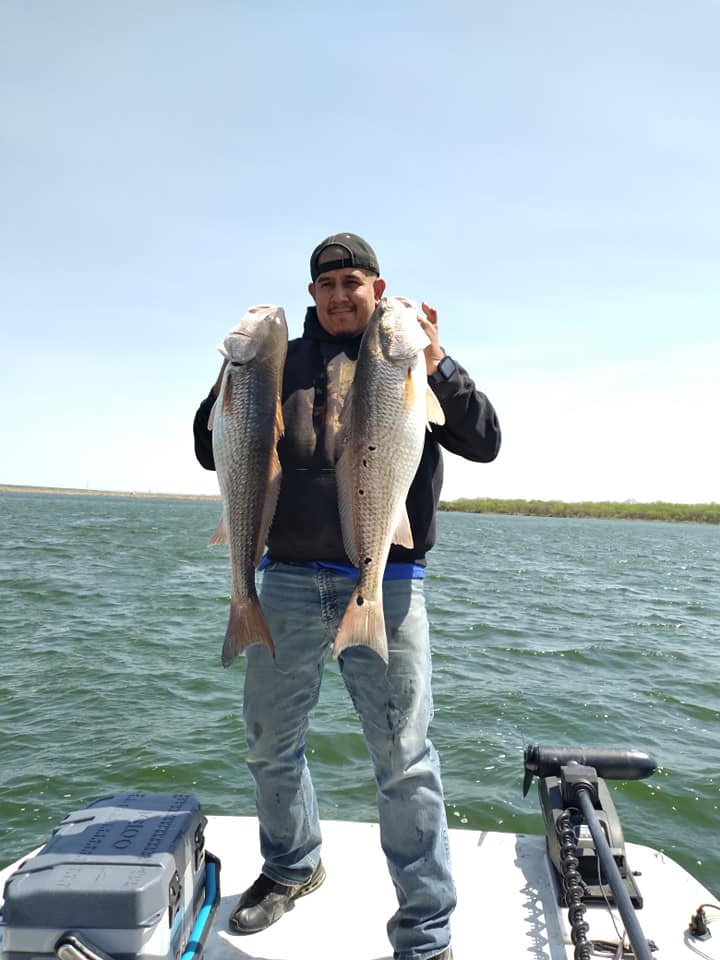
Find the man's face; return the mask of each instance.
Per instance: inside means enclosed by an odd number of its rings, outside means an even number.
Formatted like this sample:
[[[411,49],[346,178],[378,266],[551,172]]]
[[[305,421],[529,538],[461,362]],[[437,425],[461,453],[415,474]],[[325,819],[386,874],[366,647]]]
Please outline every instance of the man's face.
[[[308,289],[315,302],[319,323],[330,335],[357,335],[363,332],[367,325],[378,301],[382,297],[385,287],[385,280],[357,268],[342,268],[321,273]],[[338,259],[336,248],[329,248],[320,255],[319,264]]]

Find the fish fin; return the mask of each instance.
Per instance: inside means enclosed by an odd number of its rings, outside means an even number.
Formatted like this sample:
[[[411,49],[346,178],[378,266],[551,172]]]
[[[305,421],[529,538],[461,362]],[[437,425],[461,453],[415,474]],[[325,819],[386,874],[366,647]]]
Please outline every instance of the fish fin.
[[[274,428],[274,436],[275,442],[284,435],[284,422],[281,397],[278,394],[276,405]]]
[[[414,548],[414,543],[413,536],[407,511],[406,505],[403,505],[402,513],[392,537],[392,543],[397,544],[410,549]]]
[[[215,412],[217,404],[217,399],[213,404],[209,415],[208,422],[208,430],[211,431],[213,430],[215,418]]]
[[[388,660],[387,640],[382,599],[372,600],[365,598],[357,586],[351,597],[340,624],[334,643],[333,655],[336,659],[342,651],[351,646],[363,645],[369,647],[387,664]]]
[[[269,462],[268,476],[261,520],[261,524],[258,541],[258,547],[255,566],[259,565],[268,536],[277,505],[282,477],[282,469],[277,449],[277,443],[284,433],[284,420],[282,410],[281,398],[278,394],[276,402],[275,417],[273,429],[273,444]]]
[[[416,396],[416,383],[413,374],[413,366],[409,364],[405,380],[404,405],[406,410],[410,410],[415,406]]]
[[[221,516],[216,528],[209,540],[207,545],[211,546],[223,544],[227,544],[229,541],[227,527],[225,521],[224,512]]]
[[[228,414],[232,412],[233,402],[233,382],[232,377],[227,376],[223,385],[221,397],[221,409]]]
[[[231,600],[230,615],[223,645],[221,658],[223,666],[229,667],[240,653],[249,646],[255,643],[265,643],[274,659],[274,646],[268,625],[258,599],[254,598],[242,604]]]
[[[356,566],[358,565],[357,547],[355,543],[354,524],[354,498],[352,494],[352,465],[350,448],[348,447],[342,453],[336,465],[336,479],[338,494],[338,503],[344,547],[350,561]]]
[[[426,399],[426,407],[428,424],[433,423],[442,426],[445,422],[445,416],[439,401],[439,400],[428,384]]]
[[[262,508],[256,553],[254,560],[255,568],[260,563],[268,537],[277,504],[282,476],[282,470],[277,450],[274,446],[270,458],[267,483]]]
[[[269,461],[267,481],[262,507],[258,539],[254,561],[255,568],[259,565],[261,561],[277,505],[282,477],[282,470],[277,450],[277,443],[284,431],[284,424],[281,401],[279,395],[276,403],[275,418],[273,432],[273,445]]]

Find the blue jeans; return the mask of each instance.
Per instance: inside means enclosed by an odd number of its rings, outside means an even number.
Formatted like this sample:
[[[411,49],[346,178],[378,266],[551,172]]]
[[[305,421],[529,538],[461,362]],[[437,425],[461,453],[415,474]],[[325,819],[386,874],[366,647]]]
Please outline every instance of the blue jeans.
[[[338,657],[341,673],[361,722],[375,771],[381,843],[398,897],[398,909],[388,922],[388,936],[398,960],[423,960],[442,951],[450,941],[449,917],[457,901],[450,866],[448,834],[438,755],[427,736],[432,710],[430,645],[422,580],[397,580],[384,582],[383,593],[389,652],[388,666],[367,647],[349,647]],[[264,572],[260,596],[276,649],[275,662],[263,644],[248,647],[244,695],[244,717],[248,748],[247,763],[255,782],[264,874],[277,882],[292,885],[308,881],[319,861],[321,838],[317,801],[305,755],[305,738],[311,711],[317,704],[325,662],[353,587],[353,580],[332,571],[272,562]]]

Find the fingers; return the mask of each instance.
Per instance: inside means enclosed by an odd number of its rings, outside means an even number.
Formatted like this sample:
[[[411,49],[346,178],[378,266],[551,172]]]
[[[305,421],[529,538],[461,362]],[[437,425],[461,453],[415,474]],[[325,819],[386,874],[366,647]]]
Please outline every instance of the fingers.
[[[439,341],[438,317],[436,309],[423,301],[421,305],[424,316],[418,315],[418,321],[430,340],[433,347],[436,347]]]
[[[433,307],[423,301],[421,305],[423,311],[428,322],[432,323],[435,326],[437,326],[437,310]]]
[[[421,305],[424,316],[418,315],[418,322],[426,334],[429,340],[428,346],[424,350],[428,375],[434,373],[438,365],[444,354],[439,342],[439,335],[437,310],[423,301]]]

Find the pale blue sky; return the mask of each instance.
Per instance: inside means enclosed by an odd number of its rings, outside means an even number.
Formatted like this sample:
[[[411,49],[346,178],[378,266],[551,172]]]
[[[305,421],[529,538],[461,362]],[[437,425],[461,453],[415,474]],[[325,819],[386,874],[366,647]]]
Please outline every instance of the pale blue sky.
[[[0,0],[0,398],[4,411],[0,482],[164,492],[216,493],[217,481],[194,462],[190,421],[220,367],[216,345],[251,303],[274,302],[286,307],[291,336],[299,335],[306,306],[309,252],[323,236],[343,229],[362,233],[375,246],[390,293],[428,300],[439,309],[442,341],[496,404],[505,442],[497,463],[483,467],[448,458],[445,496],[718,501],[720,482],[717,427],[720,387],[720,5],[716,2],[443,2],[292,3],[287,0],[156,2],[149,0]]]

